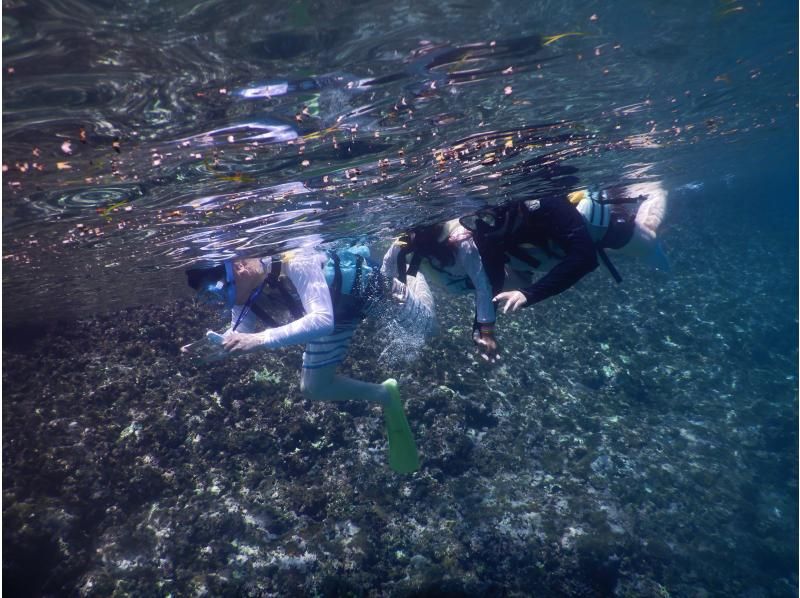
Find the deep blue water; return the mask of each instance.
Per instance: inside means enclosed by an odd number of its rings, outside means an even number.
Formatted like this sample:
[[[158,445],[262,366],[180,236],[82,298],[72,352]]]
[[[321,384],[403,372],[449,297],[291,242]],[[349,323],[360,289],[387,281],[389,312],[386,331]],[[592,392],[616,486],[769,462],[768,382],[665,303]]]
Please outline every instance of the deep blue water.
[[[566,594],[572,586],[546,577],[578,562],[598,594],[797,596],[798,100],[798,11],[796,2],[747,0],[654,2],[311,2],[145,2],[48,1],[3,3],[4,570],[21,587],[52,595],[118,580],[121,594],[234,592],[264,587],[332,595],[347,589],[387,595],[440,590],[451,576],[469,580],[460,590],[525,594],[525,579]],[[298,412],[242,416],[224,446],[170,464],[195,476],[170,492],[129,501],[103,495],[109,474],[90,469],[95,459],[140,481],[146,457],[168,462],[167,450],[117,441],[132,421],[208,437],[224,434],[210,420],[215,395],[231,414],[241,386],[269,403],[275,397],[244,382],[264,364],[244,359],[227,372],[191,373],[167,349],[153,357],[140,341],[202,330],[209,323],[191,312],[182,269],[198,259],[267,254],[300,244],[365,240],[379,253],[403,227],[558,188],[657,180],[670,192],[670,211],[661,236],[673,269],[669,278],[625,262],[625,283],[618,288],[597,271],[572,290],[503,325],[508,359],[502,368],[482,369],[468,344],[469,305],[438,296],[445,335],[422,353],[423,364],[371,369],[368,336],[357,345],[349,372],[369,378],[394,374],[409,388],[409,409],[429,471],[405,486],[366,458],[381,444],[376,415],[347,406],[341,416],[360,423],[335,437],[336,448],[315,458],[310,441],[271,452],[247,449],[262,430],[308,429]],[[278,532],[235,519],[232,495],[252,512],[269,500],[239,491],[252,465],[298,475],[268,479],[276,503],[294,514],[291,490],[324,479],[328,515],[316,519],[304,512]],[[191,525],[169,517],[180,511],[226,513],[231,524],[196,533],[224,537],[219,563],[192,551]],[[33,538],[53,550],[55,587],[37,583],[38,569],[6,555],[36,553]],[[294,380],[296,362],[282,354],[265,364],[284,377],[279,391],[302,406]],[[178,424],[151,421],[177,392],[197,398]],[[286,553],[317,555],[302,567],[262,565]],[[130,386],[99,406],[90,397],[118,379]],[[607,551],[620,565],[610,577],[587,558]],[[37,462],[74,464],[74,474],[37,474]],[[141,388],[137,372],[170,381],[170,392]],[[62,423],[74,418],[93,431],[77,444]],[[202,492],[203,471],[212,470],[225,492]],[[54,371],[51,379],[37,373],[33,346]],[[327,406],[306,407],[316,417],[339,423]],[[294,447],[313,469],[293,472]],[[364,543],[373,560],[353,555],[352,538]],[[361,564],[361,578],[337,561]],[[123,540],[134,529],[143,535],[130,545]],[[22,525],[30,513],[46,523]],[[65,445],[87,451],[62,456]]]

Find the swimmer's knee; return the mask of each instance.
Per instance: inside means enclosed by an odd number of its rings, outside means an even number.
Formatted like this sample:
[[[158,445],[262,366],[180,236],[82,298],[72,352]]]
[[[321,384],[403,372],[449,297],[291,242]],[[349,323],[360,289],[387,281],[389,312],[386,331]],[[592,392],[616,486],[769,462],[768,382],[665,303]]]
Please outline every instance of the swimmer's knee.
[[[304,399],[315,401],[320,401],[324,400],[324,393],[322,389],[322,385],[316,384],[312,382],[311,383],[301,380],[301,393]]]
[[[648,247],[654,243],[657,237],[657,227],[651,222],[644,222],[640,223],[637,221],[632,241],[636,239],[639,244]]]
[[[666,215],[667,207],[667,195],[662,192],[654,194],[642,203],[636,215],[636,224],[638,229],[651,240],[655,239],[657,232],[663,221]]]
[[[300,383],[300,390],[304,399],[315,401],[324,401],[326,397],[326,388],[330,385],[326,377],[315,375],[314,370],[304,370]]]

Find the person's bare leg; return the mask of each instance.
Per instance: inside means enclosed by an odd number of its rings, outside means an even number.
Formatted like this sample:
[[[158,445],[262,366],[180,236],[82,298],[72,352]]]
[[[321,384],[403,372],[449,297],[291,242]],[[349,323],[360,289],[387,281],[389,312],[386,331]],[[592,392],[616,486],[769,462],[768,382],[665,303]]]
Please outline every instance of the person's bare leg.
[[[403,409],[397,384],[394,379],[389,379],[380,384],[369,383],[352,379],[336,373],[337,367],[346,354],[354,329],[345,326],[339,332],[308,343],[303,356],[303,368],[301,378],[301,389],[305,397],[313,400],[328,401],[362,400],[381,404],[389,448],[389,464],[392,469],[400,473],[409,473],[419,469],[419,461],[415,441]],[[414,308],[415,299],[411,300],[407,297],[406,306],[413,309],[415,313],[424,312],[424,308]]]
[[[668,203],[667,194],[658,181],[653,183],[641,183],[633,185],[629,188],[631,193],[635,196],[640,195],[648,197],[641,205],[636,215],[636,227],[641,230],[643,235],[653,238],[657,237],[657,232],[666,215]]]
[[[635,227],[630,241],[620,249],[614,251],[614,253],[648,259],[655,267],[665,270],[669,268],[668,263],[658,243],[658,230],[666,216],[668,204],[667,193],[659,183],[638,183],[628,187],[628,194],[632,196],[644,195],[648,198],[640,205],[635,217]]]
[[[389,399],[389,394],[385,387],[380,384],[368,383],[343,376],[336,373],[338,363],[313,369],[303,368],[301,378],[301,390],[304,396],[310,400],[325,401],[364,400],[385,404]]]

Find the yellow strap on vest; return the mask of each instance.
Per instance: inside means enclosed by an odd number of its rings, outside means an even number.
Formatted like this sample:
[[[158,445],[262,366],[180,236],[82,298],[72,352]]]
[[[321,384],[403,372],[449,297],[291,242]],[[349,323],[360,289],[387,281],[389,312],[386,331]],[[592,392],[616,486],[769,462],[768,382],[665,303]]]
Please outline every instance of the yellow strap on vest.
[[[587,190],[586,189],[577,191],[568,194],[568,199],[571,204],[576,205],[580,203],[583,199],[587,197]]]

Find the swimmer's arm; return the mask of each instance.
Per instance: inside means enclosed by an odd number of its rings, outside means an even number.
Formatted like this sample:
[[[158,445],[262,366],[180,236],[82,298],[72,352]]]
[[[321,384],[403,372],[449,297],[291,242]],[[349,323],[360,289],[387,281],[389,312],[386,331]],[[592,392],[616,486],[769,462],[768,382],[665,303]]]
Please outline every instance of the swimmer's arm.
[[[299,295],[305,311],[305,315],[291,323],[254,334],[229,333],[223,345],[230,351],[249,351],[261,348],[273,349],[296,344],[301,344],[332,333],[334,329],[334,322],[332,301],[322,268],[319,256],[300,257],[284,263],[285,272],[294,285]]]
[[[386,277],[387,280],[391,280],[398,277],[398,256],[403,246],[399,240],[394,241],[384,256],[381,269],[382,274]]]
[[[582,218],[570,204],[555,202],[545,206],[543,201],[540,217],[546,218],[552,232],[552,240],[566,251],[566,256],[544,276],[528,287],[519,290],[526,300],[522,306],[528,306],[560,293],[574,285],[584,276],[598,267],[596,249]],[[508,302],[506,297],[512,295],[514,291],[502,293],[495,297],[495,302],[500,303]],[[511,306],[510,311],[515,311],[520,305]]]
[[[478,345],[481,356],[488,361],[494,361],[498,350],[498,346],[494,334],[496,315],[493,299],[492,287],[483,264],[479,251],[471,237],[459,242],[456,251],[456,260],[468,275],[475,289],[476,313],[473,329],[473,341]]]
[[[456,260],[467,274],[475,288],[476,318],[478,324],[493,324],[496,319],[495,308],[492,301],[493,295],[491,285],[485,269],[483,265],[479,251],[473,240],[469,238],[459,242],[456,251]]]

